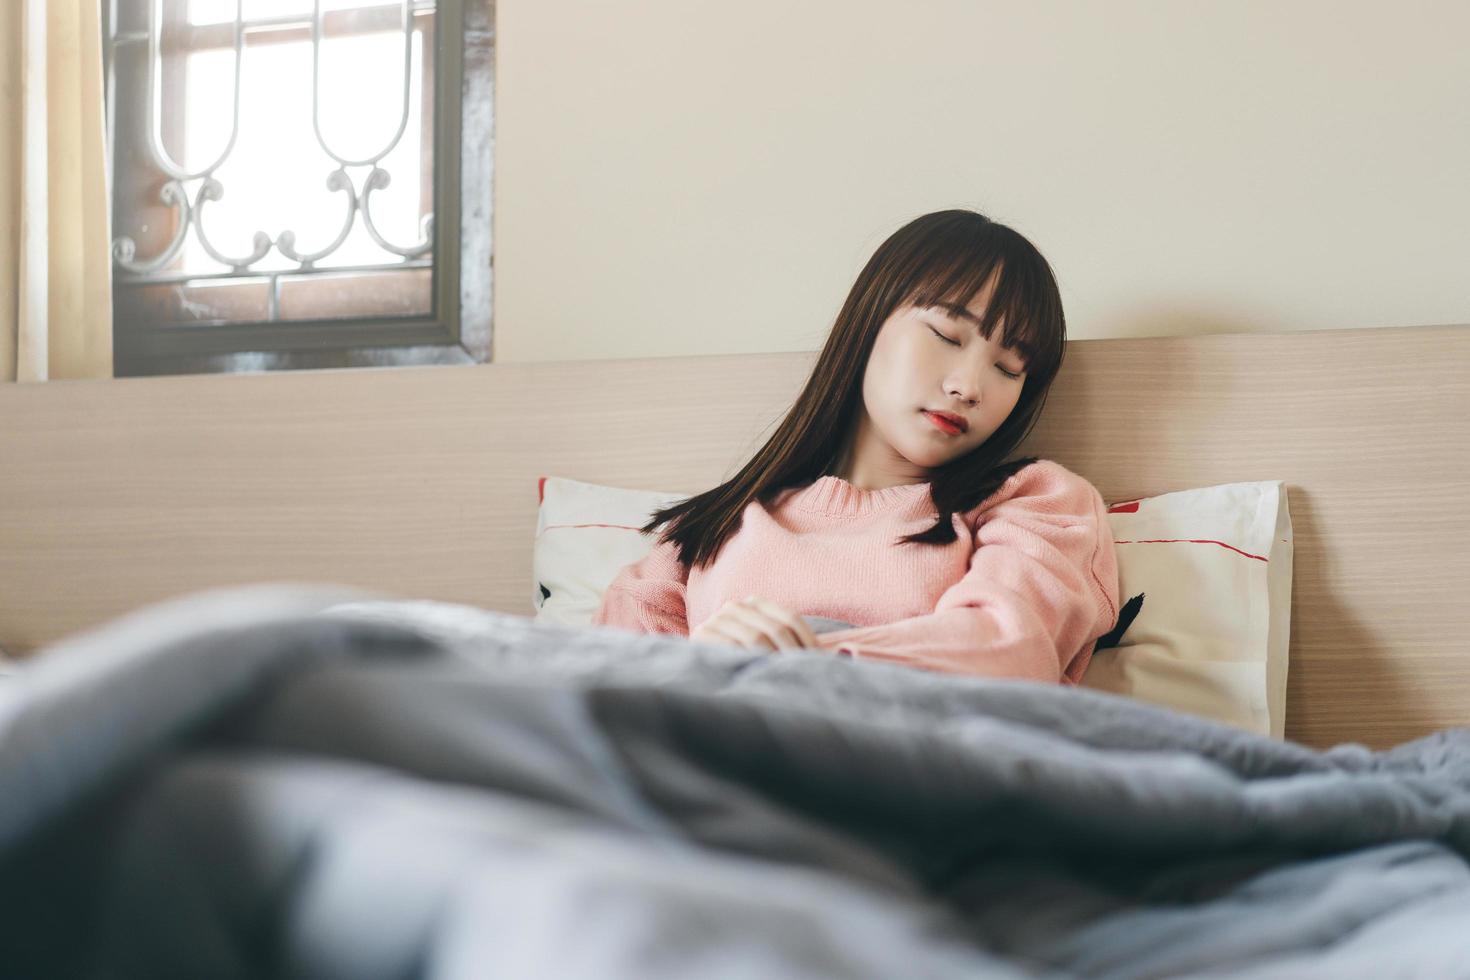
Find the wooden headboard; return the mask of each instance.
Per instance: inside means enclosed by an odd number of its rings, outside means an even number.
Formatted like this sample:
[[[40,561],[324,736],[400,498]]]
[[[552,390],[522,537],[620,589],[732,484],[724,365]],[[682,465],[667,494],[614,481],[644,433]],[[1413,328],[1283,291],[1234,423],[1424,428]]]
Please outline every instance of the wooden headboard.
[[[675,492],[699,492],[733,474],[782,416],[803,383],[815,353],[140,378],[0,385],[0,646],[22,653],[152,601],[201,588],[267,580],[336,582],[401,596],[471,604],[526,615],[532,614],[531,552],[540,475]],[[1318,747],[1350,740],[1381,748],[1470,718],[1470,326],[1448,326],[1072,341],[1037,430],[1020,452],[1054,459],[1094,481],[1107,502],[1220,483],[1280,479],[1287,483],[1295,544],[1286,736]]]

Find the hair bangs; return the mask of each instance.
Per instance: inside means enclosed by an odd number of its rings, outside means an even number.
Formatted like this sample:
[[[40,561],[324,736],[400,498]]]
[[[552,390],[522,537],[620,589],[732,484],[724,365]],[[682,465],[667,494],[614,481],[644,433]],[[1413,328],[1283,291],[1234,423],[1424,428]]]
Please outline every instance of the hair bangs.
[[[1007,261],[995,251],[977,259],[973,256],[952,256],[946,264],[923,273],[908,302],[917,307],[940,307],[953,311],[966,310],[994,274],[999,270],[999,280],[980,324],[981,333],[988,340],[993,337],[997,326],[1002,327],[1001,342],[1004,347],[1017,351],[1028,366],[1035,362],[1043,347],[1042,338],[1043,326],[1033,315],[1041,302],[1040,285],[1024,274],[1024,261]]]

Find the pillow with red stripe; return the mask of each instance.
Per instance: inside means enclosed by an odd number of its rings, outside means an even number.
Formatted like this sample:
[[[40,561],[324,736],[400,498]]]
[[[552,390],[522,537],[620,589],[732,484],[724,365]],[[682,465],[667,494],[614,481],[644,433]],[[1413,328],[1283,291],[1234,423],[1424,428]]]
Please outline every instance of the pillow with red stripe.
[[[1189,489],[1109,505],[1108,517],[1117,548],[1121,596],[1147,596],[1118,644],[1096,650],[1081,685],[1130,696],[1223,721],[1262,734],[1283,738],[1292,568],[1292,528],[1284,482],[1259,480]]]

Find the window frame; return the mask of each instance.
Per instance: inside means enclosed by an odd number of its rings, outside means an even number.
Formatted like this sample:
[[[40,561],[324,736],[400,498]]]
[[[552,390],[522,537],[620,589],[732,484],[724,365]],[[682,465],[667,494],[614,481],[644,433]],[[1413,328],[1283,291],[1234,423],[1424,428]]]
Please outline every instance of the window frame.
[[[492,359],[494,74],[495,0],[437,0],[435,36],[434,269],[433,314],[428,317],[313,319],[217,324],[161,324],[113,320],[114,376],[133,376],[331,368],[486,363]],[[104,30],[110,32],[120,0],[103,0]],[[112,65],[107,64],[104,77],[112,78]]]

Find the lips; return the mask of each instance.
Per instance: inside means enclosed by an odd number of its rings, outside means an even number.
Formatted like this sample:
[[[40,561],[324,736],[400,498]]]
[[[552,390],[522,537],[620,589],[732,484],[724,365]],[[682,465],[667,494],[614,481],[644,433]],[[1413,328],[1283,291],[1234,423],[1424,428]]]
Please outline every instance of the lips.
[[[963,432],[967,430],[968,424],[963,418],[952,413],[924,410],[926,414],[937,421],[947,424],[948,427],[958,432]]]

